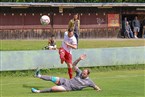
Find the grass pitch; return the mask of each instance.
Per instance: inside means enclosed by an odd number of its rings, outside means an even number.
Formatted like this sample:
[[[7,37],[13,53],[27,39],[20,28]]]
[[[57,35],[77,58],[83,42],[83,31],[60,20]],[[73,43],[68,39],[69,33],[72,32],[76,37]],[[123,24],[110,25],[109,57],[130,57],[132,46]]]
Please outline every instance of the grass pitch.
[[[1,76],[1,82],[0,86],[1,88],[0,93],[1,97],[144,97],[145,95],[145,89],[144,91],[145,85],[145,70],[128,70],[130,71],[124,70],[121,70],[117,71],[110,71],[102,72],[92,71],[90,75],[91,79],[99,86],[103,89],[101,90],[103,91],[97,92],[91,88],[85,88],[84,90],[80,91],[65,92],[49,93],[41,93],[39,94],[31,93],[31,88],[34,87],[40,89],[42,89],[50,87],[54,85],[52,82],[44,81],[40,79],[36,78],[35,78],[32,76],[27,76],[23,77],[17,76],[16,77],[10,76]],[[58,76],[68,78],[68,75],[64,73],[53,73],[54,76]]]
[[[12,71],[8,76],[3,76],[3,73],[1,73],[0,80],[0,97],[145,97],[145,70],[140,69],[138,70],[133,70],[127,69],[129,70],[108,71],[104,72],[103,71],[99,72],[94,70],[90,75],[90,76],[95,83],[102,88],[102,91],[98,92],[90,88],[87,88],[81,91],[64,92],[52,93],[43,93],[39,94],[31,93],[31,91],[30,91],[32,87],[40,89],[42,89],[50,87],[54,85],[53,83],[41,80],[42,79],[35,78],[31,75],[28,72],[27,76],[15,76]],[[134,39],[130,40],[122,39],[117,40],[119,39],[112,40],[104,39],[102,40],[80,40],[79,43],[79,49],[84,48],[98,48],[119,47],[130,47],[145,46],[145,40],[141,39],[138,40]],[[20,50],[40,50],[45,46],[47,45],[47,40],[1,40],[0,43],[0,51],[4,51],[13,50],[15,51]],[[51,75],[68,78],[68,74],[66,73],[54,72],[49,75]],[[57,45],[59,48],[61,44],[61,40],[57,40]]]
[[[143,39],[99,39],[101,40],[95,39],[85,39],[83,40],[79,40],[79,49],[84,48],[103,48],[118,47],[130,47],[145,46],[145,40]],[[44,48],[47,44],[47,40],[1,40],[0,51],[6,51],[15,50],[13,51],[22,50],[42,50],[42,48]],[[61,45],[62,40],[57,40],[57,47],[59,48]]]

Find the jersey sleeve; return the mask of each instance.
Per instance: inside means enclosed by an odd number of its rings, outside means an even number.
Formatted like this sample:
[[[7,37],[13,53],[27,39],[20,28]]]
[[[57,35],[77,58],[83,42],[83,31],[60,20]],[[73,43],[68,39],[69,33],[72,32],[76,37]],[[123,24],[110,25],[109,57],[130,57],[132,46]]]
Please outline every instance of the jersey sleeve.
[[[95,88],[96,85],[95,84],[92,80],[90,80],[89,87]]]
[[[80,76],[80,75],[82,72],[78,67],[76,70],[76,76]]]
[[[73,45],[77,44],[77,41],[74,35],[72,42],[72,44],[75,44]]]

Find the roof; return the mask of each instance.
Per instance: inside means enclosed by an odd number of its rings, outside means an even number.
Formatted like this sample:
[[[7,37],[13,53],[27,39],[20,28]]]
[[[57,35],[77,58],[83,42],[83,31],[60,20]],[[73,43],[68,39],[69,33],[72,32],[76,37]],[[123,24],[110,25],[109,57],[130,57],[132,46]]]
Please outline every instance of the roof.
[[[65,8],[74,7],[145,7],[145,3],[51,3],[53,2],[47,3],[32,3],[34,2],[28,3],[22,3],[8,2],[0,2],[0,7],[65,7],[63,8],[67,7]]]

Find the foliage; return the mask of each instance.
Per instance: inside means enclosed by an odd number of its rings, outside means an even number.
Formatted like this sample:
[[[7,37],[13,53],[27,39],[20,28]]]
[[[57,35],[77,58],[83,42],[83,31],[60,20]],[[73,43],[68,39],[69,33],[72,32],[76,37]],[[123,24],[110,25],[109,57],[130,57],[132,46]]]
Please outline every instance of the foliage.
[[[120,2],[130,2],[134,3],[132,2],[144,3],[145,1],[143,0],[1,0],[1,2],[59,2],[72,3],[72,2],[76,3],[80,2],[81,3],[96,3],[107,2],[111,3],[110,2],[122,3]]]
[[[130,65],[122,65],[106,66],[101,66],[91,67],[87,67],[88,68],[92,71],[90,72],[99,72],[97,73],[101,72],[105,72],[120,71],[125,71],[130,70],[128,71],[133,70],[145,70],[145,64],[134,64]],[[33,75],[35,71],[36,70],[18,70],[16,71],[0,71],[1,78],[2,77],[20,77],[33,76]],[[43,74],[47,74],[52,75],[55,73],[56,75],[63,74],[67,74],[67,68],[53,68],[51,69],[41,69],[41,73]],[[79,69],[83,69],[86,68],[86,67],[82,67]]]

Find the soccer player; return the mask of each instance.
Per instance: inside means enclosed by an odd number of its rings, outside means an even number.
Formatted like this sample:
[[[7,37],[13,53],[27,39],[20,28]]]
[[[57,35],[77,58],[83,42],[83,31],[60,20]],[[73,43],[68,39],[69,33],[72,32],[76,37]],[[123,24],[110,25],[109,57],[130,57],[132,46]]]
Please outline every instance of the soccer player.
[[[85,54],[81,55],[75,62],[74,60],[73,67],[76,73],[76,76],[75,77],[71,79],[67,79],[58,77],[51,76],[41,75],[39,70],[38,69],[35,73],[35,76],[41,79],[48,81],[50,81],[56,84],[56,86],[53,86],[53,87],[42,90],[38,90],[34,88],[33,88],[30,90],[34,93],[39,93],[54,92],[61,92],[70,91],[81,90],[86,87],[91,87],[95,89],[96,91],[100,91],[101,89],[96,85],[94,83],[89,77],[90,71],[89,69],[85,69],[82,71],[77,67],[77,63],[81,60],[85,59],[86,57],[86,55]]]
[[[68,31],[64,33],[64,39],[62,43],[62,47],[60,48],[59,49],[59,53],[61,61],[61,63],[62,65],[64,61],[67,65],[68,67],[68,72],[70,79],[73,77],[72,62],[72,52],[71,51],[72,49],[76,49],[77,47],[77,42],[73,32],[73,29],[71,28],[69,29],[68,30]]]

